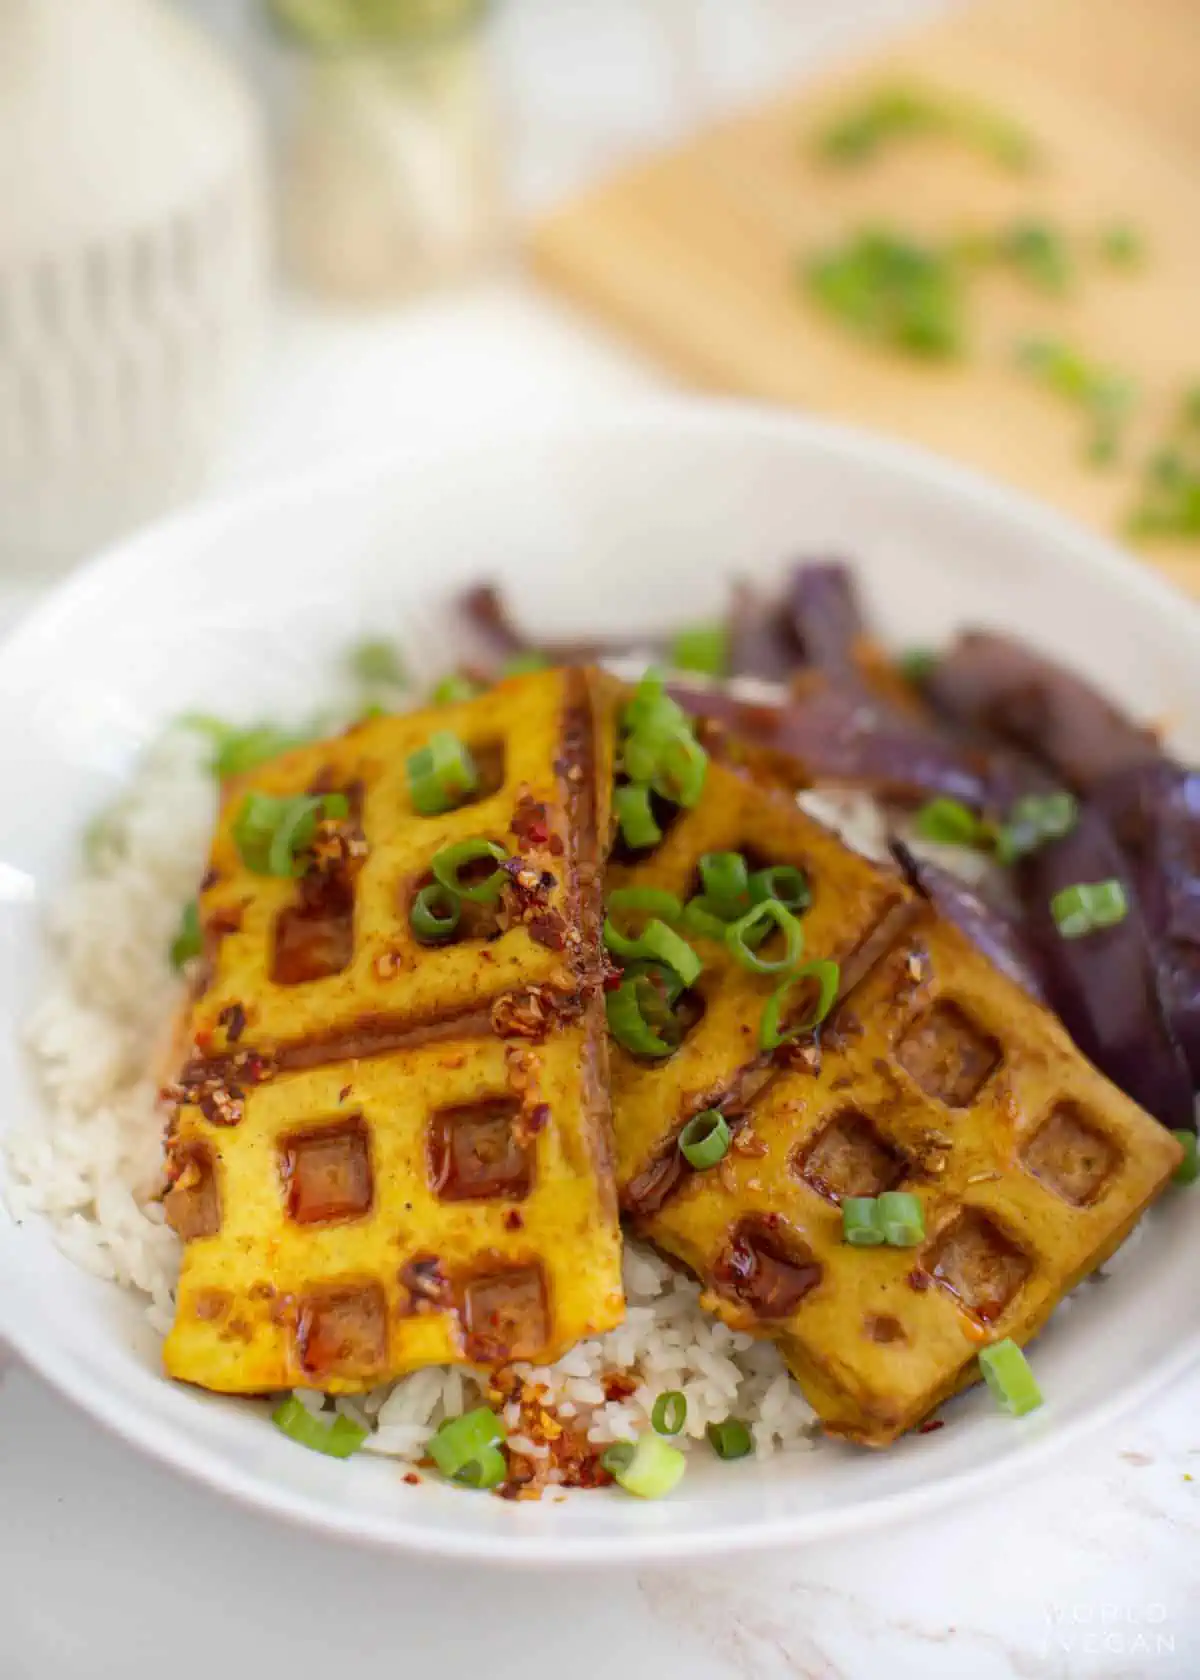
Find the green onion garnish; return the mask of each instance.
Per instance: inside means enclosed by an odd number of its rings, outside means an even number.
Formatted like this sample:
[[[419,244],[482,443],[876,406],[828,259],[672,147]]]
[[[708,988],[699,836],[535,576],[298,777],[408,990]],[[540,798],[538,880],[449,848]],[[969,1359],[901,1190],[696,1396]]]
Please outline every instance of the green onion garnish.
[[[978,1358],[979,1367],[988,1387],[1002,1408],[1014,1416],[1022,1416],[1036,1409],[1042,1404],[1043,1398],[1024,1354],[1014,1341],[1006,1338],[980,1351]]]
[[[683,1476],[686,1465],[685,1455],[655,1434],[649,1432],[640,1436],[635,1444],[620,1442],[611,1447],[602,1455],[601,1463],[624,1491],[643,1499],[657,1499],[671,1492]]]
[[[706,1429],[706,1436],[716,1455],[723,1460],[730,1461],[745,1457],[752,1451],[753,1443],[751,1433],[745,1423],[735,1418],[728,1418],[719,1422],[710,1423]]]
[[[726,947],[741,966],[754,973],[763,975],[789,973],[795,969],[803,950],[804,932],[800,922],[776,900],[770,899],[756,905],[726,930]],[[769,930],[770,922],[783,934],[784,950],[778,958],[770,959],[762,956],[753,948]]]
[[[300,745],[311,737],[303,733],[283,730],[268,724],[237,728],[208,715],[191,714],[180,720],[183,725],[208,736],[214,745],[208,768],[221,780],[246,773]]]
[[[551,661],[543,654],[533,649],[511,655],[501,666],[500,675],[502,679],[532,674],[548,669]]]
[[[480,784],[479,772],[471,752],[464,742],[450,730],[433,732],[426,744],[409,756],[406,768],[408,791],[414,807],[421,815],[438,815],[459,807],[476,792]]]
[[[965,805],[953,798],[939,797],[926,803],[915,813],[914,826],[923,837],[940,844],[967,847],[979,845],[986,837],[986,829],[978,816]]]
[[[621,720],[623,729],[632,736],[644,732],[669,734],[688,725],[687,715],[681,706],[666,693],[664,675],[655,668],[649,668],[643,675],[631,697],[624,707]]]
[[[482,691],[480,687],[464,674],[457,672],[452,672],[440,678],[431,691],[430,700],[433,705],[449,705],[469,701],[477,697]]]
[[[476,1487],[491,1486],[504,1479],[506,1467],[499,1449],[506,1437],[504,1423],[491,1410],[481,1407],[456,1417],[445,1419],[428,1441],[426,1452],[445,1477]],[[500,1475],[495,1475],[495,1459],[499,1459]]]
[[[699,869],[702,885],[702,897],[709,910],[723,921],[731,921],[744,914],[751,906],[749,871],[744,857],[737,852],[706,853],[699,859]]]
[[[724,675],[728,662],[728,632],[724,626],[718,624],[694,627],[680,632],[672,643],[670,661],[675,669],[695,672],[715,677]]]
[[[938,655],[931,649],[923,647],[914,647],[901,653],[896,661],[901,674],[907,681],[915,686],[922,686],[933,673],[938,663]]]
[[[652,812],[649,789],[639,784],[616,787],[613,794],[613,803],[622,838],[627,846],[636,850],[650,848],[662,840],[663,832]]]
[[[177,972],[190,960],[200,955],[203,944],[197,901],[193,899],[184,907],[177,932],[171,943],[169,953],[171,965]]]
[[[1050,900],[1050,910],[1060,935],[1065,939],[1074,939],[1119,924],[1128,912],[1128,901],[1122,882],[1115,877],[1095,884],[1079,883],[1060,890]]]
[[[1182,1129],[1173,1129],[1173,1135],[1180,1144],[1184,1152],[1183,1159],[1172,1175],[1172,1182],[1180,1186],[1188,1186],[1196,1182],[1200,1175],[1200,1151],[1195,1133]]]
[[[884,1191],[876,1199],[876,1212],[879,1225],[888,1244],[894,1247],[913,1247],[924,1241],[925,1234],[923,1208],[918,1197],[912,1193],[900,1191]]]
[[[328,1421],[309,1412],[294,1395],[281,1402],[272,1415],[272,1422],[292,1440],[310,1450],[338,1459],[347,1458],[357,1452],[367,1438],[369,1432],[341,1414]]]
[[[1007,169],[1024,170],[1035,160],[1035,149],[1029,134],[1005,115],[975,101],[916,84],[887,84],[870,91],[817,135],[818,153],[831,162],[856,165],[874,157],[884,146],[902,138],[925,135],[948,138],[971,147]]]
[[[1140,265],[1145,255],[1144,242],[1139,232],[1128,224],[1114,224],[1101,230],[1098,236],[1097,245],[1100,255],[1114,267],[1132,268]]]
[[[1067,242],[1061,233],[1046,222],[1020,219],[1001,231],[996,241],[995,250],[998,257],[1007,262],[1028,282],[1044,292],[1060,295],[1068,290],[1073,277],[1073,266]]]
[[[507,860],[508,855],[503,846],[480,836],[444,847],[431,858],[430,867],[437,881],[449,892],[470,902],[483,904],[495,902],[501,895],[507,874],[503,868],[496,868],[481,879],[465,882],[462,873],[487,859],[499,864]]]
[[[653,914],[637,936],[624,934],[610,915],[604,921],[604,942],[607,949],[624,961],[644,960],[663,963],[677,974],[685,986],[692,984],[702,970],[702,961],[691,947],[662,920],[664,916],[676,921],[682,917],[682,905],[673,894],[653,888],[616,889],[609,897],[608,907],[611,912],[633,911]]]
[[[1110,458],[1116,453],[1121,431],[1131,412],[1136,394],[1134,384],[1123,375],[1097,365],[1072,346],[1056,340],[1031,340],[1018,347],[1018,363],[1048,391],[1080,409],[1092,428],[1091,446],[1093,457]],[[1096,451],[1097,440],[1102,447]]]
[[[802,912],[811,906],[811,893],[807,879],[802,870],[790,865],[774,865],[756,871],[749,877],[749,893],[751,901],[756,904],[773,899],[789,910]]]
[[[1063,837],[1073,829],[1078,819],[1078,805],[1073,795],[1065,791],[1043,796],[1028,796],[1017,801],[996,837],[996,856],[1001,863],[1010,864],[1035,851],[1047,840]]]
[[[349,661],[352,674],[362,683],[369,686],[380,685],[403,688],[408,685],[407,673],[396,648],[391,642],[381,639],[369,639],[362,642],[351,651]]]
[[[410,912],[410,921],[414,934],[422,943],[435,944],[444,942],[452,938],[460,925],[462,913],[462,900],[439,882],[435,881],[422,887],[414,897]]]
[[[840,981],[839,963],[826,959],[819,959],[804,965],[786,979],[767,1002],[760,1025],[760,1048],[770,1050],[812,1031],[827,1017],[836,1000]],[[788,998],[800,984],[807,980],[816,980],[818,994],[812,1009],[801,1022],[784,1030],[781,1024]]]
[[[849,332],[921,358],[944,358],[956,355],[962,348],[964,304],[961,268],[945,251],[917,243],[884,230],[868,229],[851,236],[844,244],[816,254],[804,265],[803,276],[813,300]]]
[[[297,860],[311,843],[320,818],[341,821],[349,813],[345,795],[335,794],[320,796],[301,795],[280,797],[250,792],[245,797],[232,826],[232,837],[243,863],[252,873],[284,877],[297,874]]]
[[[622,716],[626,735],[621,748],[623,768],[632,782],[649,785],[664,798],[689,808],[695,805],[702,793],[708,757],[694,737],[693,725],[684,710],[665,693],[661,674],[651,669],[643,677]]]
[[[685,1396],[680,1390],[662,1392],[657,1398],[654,1405],[651,1419],[653,1429],[660,1435],[675,1436],[682,1430],[687,1414],[687,1401]]]
[[[719,1163],[729,1152],[731,1141],[730,1129],[723,1115],[716,1109],[707,1109],[693,1116],[682,1129],[678,1141],[679,1152],[694,1170],[703,1171]]]
[[[841,1205],[843,1224],[843,1241],[853,1246],[879,1246],[887,1240],[879,1218],[877,1197],[863,1196],[843,1198]]]
[[[625,978],[617,988],[605,994],[606,1019],[611,1036],[631,1054],[657,1059],[671,1054],[678,1044],[678,1031],[670,1037],[663,1036],[662,1028],[674,1019],[670,1012],[670,1001],[648,974],[640,973]]]
[[[724,943],[728,925],[703,895],[698,895],[689,901],[682,911],[681,924],[686,931],[696,936],[710,939],[718,943]]]

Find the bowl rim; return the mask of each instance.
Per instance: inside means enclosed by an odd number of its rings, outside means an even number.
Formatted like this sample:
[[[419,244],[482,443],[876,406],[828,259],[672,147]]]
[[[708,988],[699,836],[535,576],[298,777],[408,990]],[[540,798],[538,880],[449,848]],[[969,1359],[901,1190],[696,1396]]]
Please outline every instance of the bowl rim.
[[[28,1367],[77,1408],[138,1451],[250,1510],[290,1521],[311,1532],[385,1550],[513,1568],[529,1567],[580,1568],[664,1565],[830,1539],[904,1522],[963,1500],[1030,1468],[1119,1419],[1163,1392],[1200,1361],[1200,1328],[1088,1411],[1020,1444],[1005,1456],[841,1508],[803,1511],[726,1529],[717,1520],[689,1533],[583,1536],[458,1534],[407,1520],[398,1504],[395,1515],[340,1511],[232,1465],[216,1450],[196,1446],[171,1420],[145,1416],[121,1393],[80,1382],[81,1370],[70,1344],[40,1336],[32,1326],[8,1323],[0,1297],[0,1334]],[[832,454],[906,480],[920,492],[973,501],[983,513],[1026,526],[1032,539],[1067,545],[1113,586],[1151,608],[1185,611],[1200,645],[1200,607],[1108,539],[1032,497],[919,446],[863,428],[738,399],[660,397],[612,405],[582,419],[545,416],[522,420],[504,433],[502,448],[651,430],[703,438],[737,429],[745,436]],[[496,441],[494,434],[462,430],[338,459],[311,473],[292,475],[190,507],[103,549],[49,591],[0,641],[0,671],[29,645],[51,637],[59,620],[158,562],[159,548],[221,530],[272,508],[373,482],[430,455],[467,454]]]

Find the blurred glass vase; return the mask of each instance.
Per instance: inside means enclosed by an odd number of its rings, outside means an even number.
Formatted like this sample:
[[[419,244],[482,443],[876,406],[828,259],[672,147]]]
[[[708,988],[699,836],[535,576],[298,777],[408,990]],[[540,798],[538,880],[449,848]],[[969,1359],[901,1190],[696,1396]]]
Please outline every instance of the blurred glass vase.
[[[14,572],[61,565],[196,490],[228,419],[230,403],[260,333],[265,259],[261,141],[254,107],[239,81],[205,37],[164,0],[0,0],[0,450],[0,564]]]
[[[477,265],[496,249],[501,223],[495,123],[485,60],[483,0],[272,0],[283,76],[281,214],[284,258],[294,279],[319,292],[344,299],[384,302],[455,277]]]

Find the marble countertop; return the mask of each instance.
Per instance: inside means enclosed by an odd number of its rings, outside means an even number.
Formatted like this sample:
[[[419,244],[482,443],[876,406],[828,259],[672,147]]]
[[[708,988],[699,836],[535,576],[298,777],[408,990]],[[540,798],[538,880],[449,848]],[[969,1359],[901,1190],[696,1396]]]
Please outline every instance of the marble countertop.
[[[1120,1427],[1092,1438],[1008,1493],[878,1534],[717,1567],[539,1578],[444,1567],[325,1543],[233,1507],[137,1456],[13,1365],[0,1374],[0,1680],[209,1680],[213,1672],[324,1680],[355,1662],[385,1665],[411,1680],[650,1676],[658,1680],[916,1680],[1192,1680],[1200,1671],[1200,1380],[1195,1375]],[[662,378],[512,276],[500,276],[391,316],[354,317],[289,304],[280,310],[266,371],[218,474],[227,489],[297,472],[384,437],[457,425],[468,402],[474,419],[504,424],[513,413],[564,414],[661,394]],[[821,6],[788,2],[808,20],[796,33],[800,59],[822,37]],[[0,584],[0,623],[13,619],[37,589]],[[907,9],[895,0],[858,0],[844,10],[868,21]],[[585,134],[573,155],[586,173],[597,147]],[[782,18],[779,0],[742,0],[749,10]]]

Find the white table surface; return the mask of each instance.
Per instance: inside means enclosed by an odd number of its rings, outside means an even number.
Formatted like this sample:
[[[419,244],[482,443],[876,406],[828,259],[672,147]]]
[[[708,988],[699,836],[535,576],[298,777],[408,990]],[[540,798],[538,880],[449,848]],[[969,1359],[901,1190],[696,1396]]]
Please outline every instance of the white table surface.
[[[688,1570],[521,1579],[338,1547],[233,1508],[135,1455],[18,1368],[0,1378],[0,1680],[209,1680],[213,1673],[327,1680],[360,1661],[410,1680],[652,1677],[656,1680],[876,1680],[1151,1680],[1200,1676],[1200,1381],[1194,1376],[1140,1415],[1082,1445],[1004,1496],[872,1537]],[[499,277],[391,316],[353,318],[292,304],[281,309],[265,375],[217,476],[230,488],[293,472],[412,428],[453,427],[465,408],[501,427],[513,413],[564,413],[661,393],[661,378],[513,277]],[[11,619],[34,591],[0,587],[0,622]]]

